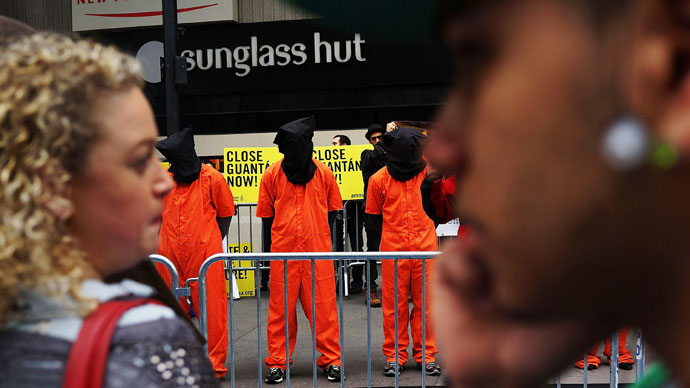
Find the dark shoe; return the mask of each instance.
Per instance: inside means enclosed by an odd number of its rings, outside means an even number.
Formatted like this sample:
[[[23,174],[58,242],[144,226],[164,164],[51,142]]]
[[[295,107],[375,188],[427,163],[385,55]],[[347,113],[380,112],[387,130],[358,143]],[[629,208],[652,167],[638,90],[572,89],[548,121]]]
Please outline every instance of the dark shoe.
[[[619,362],[619,368],[625,370],[632,370],[633,368],[633,363],[631,362]]]
[[[284,381],[285,371],[281,368],[277,367],[273,367],[275,368],[270,368],[269,372],[265,378],[265,383],[270,384],[276,384],[281,383]]]
[[[395,362],[391,361],[392,362],[387,362],[387,363],[384,369],[384,375],[386,376],[393,377],[396,375],[395,370]],[[398,376],[403,370],[403,366],[401,363],[398,367]]]
[[[439,364],[434,361],[426,364],[425,370],[425,374],[429,376],[437,376],[441,375],[441,369]],[[418,363],[419,367],[421,368],[422,364]]]
[[[382,302],[380,298],[378,297],[377,290],[375,289],[371,289],[368,297],[365,296],[365,305],[367,302],[367,300],[371,299],[371,307],[381,307]]]
[[[361,294],[362,292],[362,286],[360,285],[350,285],[349,293],[354,295],[355,294]]]
[[[619,361],[618,366],[620,369],[627,370],[631,370],[633,369],[633,365],[634,363],[632,357],[629,355],[619,355]],[[611,365],[611,358],[607,356],[607,361],[608,365]]]
[[[336,365],[330,365],[324,370],[324,374],[326,375],[328,381],[335,382],[340,382],[341,380],[341,371],[340,366]]]

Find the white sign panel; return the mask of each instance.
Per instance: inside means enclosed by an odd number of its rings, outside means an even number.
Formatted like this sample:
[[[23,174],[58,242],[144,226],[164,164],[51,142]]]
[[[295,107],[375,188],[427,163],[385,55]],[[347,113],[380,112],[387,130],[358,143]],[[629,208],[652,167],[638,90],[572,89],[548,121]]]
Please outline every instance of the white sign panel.
[[[437,232],[437,236],[442,237],[453,236],[457,236],[459,227],[460,227],[460,223],[458,218],[452,220],[447,223],[438,225],[436,230]]]
[[[162,0],[72,0],[72,17],[73,31],[97,30],[146,26],[162,25]],[[194,23],[237,20],[236,0],[177,0],[178,16],[178,23]]]

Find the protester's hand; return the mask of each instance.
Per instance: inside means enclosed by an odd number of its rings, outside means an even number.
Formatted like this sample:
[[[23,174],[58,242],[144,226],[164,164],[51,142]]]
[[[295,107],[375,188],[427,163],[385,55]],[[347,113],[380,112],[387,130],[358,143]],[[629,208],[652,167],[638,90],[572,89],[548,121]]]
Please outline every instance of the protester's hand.
[[[375,145],[374,144],[374,149],[373,151],[375,156],[379,159],[385,159],[386,157],[386,153],[384,148],[381,142],[380,142]]]
[[[399,128],[397,124],[394,122],[388,122],[386,126],[386,132],[390,132],[398,129]]]
[[[549,322],[537,322],[520,320],[500,311],[492,301],[487,289],[487,280],[481,263],[468,257],[467,250],[461,247],[459,242],[452,242],[438,259],[435,274],[433,309],[439,347],[444,368],[444,375],[448,376],[454,388],[531,388],[539,386],[571,363],[590,346],[605,335],[606,329],[589,323],[569,321]]]
[[[441,171],[432,165],[431,164],[427,164],[427,178],[432,179],[430,180],[435,181],[442,178],[442,175]]]

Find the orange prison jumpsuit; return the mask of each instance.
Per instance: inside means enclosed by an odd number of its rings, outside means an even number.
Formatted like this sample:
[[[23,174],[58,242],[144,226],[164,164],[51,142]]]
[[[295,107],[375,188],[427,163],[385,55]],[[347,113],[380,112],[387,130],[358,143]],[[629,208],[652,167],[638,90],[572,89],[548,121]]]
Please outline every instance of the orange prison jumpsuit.
[[[198,276],[201,265],[205,259],[214,254],[223,252],[221,233],[215,217],[229,217],[235,214],[233,196],[223,176],[216,170],[203,163],[199,178],[190,184],[181,184],[176,182],[173,190],[165,196],[164,203],[158,253],[170,259],[178,270],[180,286],[184,286],[186,279]],[[212,265],[207,273],[207,305],[209,358],[217,376],[223,376],[227,371],[225,365],[228,339],[227,326],[227,292],[223,264],[217,263]],[[198,283],[194,281],[191,285],[191,295],[195,314],[199,317]],[[169,271],[164,266],[157,264],[158,271],[169,286],[171,282]],[[189,307],[184,298],[179,298],[184,311],[189,311]]]
[[[295,185],[289,182],[281,168],[282,159],[268,168],[262,176],[256,213],[261,218],[275,217],[272,226],[272,252],[331,252],[331,237],[328,221],[328,212],[342,209],[342,199],[333,174],[327,166],[315,160],[317,169],[312,180],[305,185]],[[295,344],[297,331],[296,304],[299,297],[306,316],[316,333],[316,348],[321,354],[316,364],[322,368],[335,364],[340,366],[339,327],[336,300],[333,261],[315,260],[315,324],[311,315],[311,262],[294,260],[287,263],[288,291],[288,321],[290,348],[290,363]],[[269,355],[264,359],[269,368],[278,367],[286,369],[284,278],[284,261],[272,261],[270,267],[270,298],[267,336]]]
[[[423,210],[420,187],[426,175],[426,169],[413,178],[405,182],[395,181],[389,173],[385,166],[370,178],[367,195],[366,213],[383,216],[383,227],[380,247],[380,251],[437,251],[437,238],[434,223]],[[413,357],[418,363],[422,362],[422,260],[400,259],[398,263],[398,325],[399,363],[404,364],[408,359],[407,348],[409,344],[408,321],[410,321],[413,339]],[[394,308],[395,272],[395,261],[382,259],[383,290],[382,299],[384,342],[382,348],[388,362],[395,362],[395,312]],[[426,309],[424,313],[426,317],[426,362],[434,361],[437,352],[436,341],[431,318],[431,277],[433,270],[433,260],[426,260]],[[411,293],[413,308],[410,315],[408,297]]]
[[[626,346],[629,329],[627,326],[618,330],[618,343],[619,363],[633,363],[634,359]],[[588,351],[587,360],[588,364],[599,366],[601,362],[601,358],[597,355],[599,347],[598,344]],[[607,337],[605,341],[603,354],[610,360],[612,356],[611,349],[611,337]],[[582,358],[577,362],[576,361],[575,366],[581,369],[584,369],[584,361]]]

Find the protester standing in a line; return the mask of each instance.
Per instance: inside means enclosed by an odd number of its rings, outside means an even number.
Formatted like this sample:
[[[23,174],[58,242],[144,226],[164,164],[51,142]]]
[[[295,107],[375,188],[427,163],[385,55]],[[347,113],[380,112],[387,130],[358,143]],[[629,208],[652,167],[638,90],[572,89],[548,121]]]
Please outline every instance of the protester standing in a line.
[[[387,158],[381,141],[384,131],[383,127],[379,124],[373,124],[368,127],[365,137],[369,143],[374,146],[374,150],[364,150],[361,154],[361,168],[364,185],[364,203],[366,207],[368,185],[371,176],[385,166]],[[381,240],[381,231],[370,224],[368,217],[362,215],[367,238],[367,252],[378,252]],[[381,300],[378,296],[377,283],[378,273],[376,261],[372,260],[370,263],[370,277],[371,283],[368,298],[372,307],[381,307]],[[353,282],[357,282],[362,281],[363,269],[353,269]]]
[[[370,178],[367,196],[367,214],[374,226],[382,229],[381,251],[437,251],[436,227],[423,210],[420,186],[426,175],[426,163],[422,157],[423,148],[426,138],[422,133],[414,129],[403,127],[383,135],[383,142],[388,158],[387,165]],[[399,259],[397,263],[399,288],[395,289],[395,260],[382,260],[383,282],[383,322],[384,336],[383,353],[388,359],[383,373],[388,376],[396,376],[395,333],[395,295],[397,291],[398,323],[398,373],[403,370],[403,366],[408,360],[407,348],[409,344],[408,323],[411,327],[413,342],[413,356],[419,367],[426,358],[426,375],[440,375],[441,370],[435,359],[437,348],[431,317],[431,280],[433,260],[426,260],[424,267],[421,260]],[[422,338],[422,314],[425,318],[426,338]],[[422,311],[423,287],[426,287],[425,309]],[[413,308],[410,313],[408,299],[411,295]]]
[[[261,180],[256,213],[271,232],[271,252],[331,252],[331,236],[330,227],[337,211],[342,208],[341,196],[332,171],[324,164],[313,158],[313,137],[315,126],[314,117],[308,117],[285,124],[278,131],[274,141],[285,158],[270,166],[264,173]],[[287,363],[286,354],[285,321],[288,320],[290,364],[297,333],[296,305],[298,298],[316,336],[316,349],[322,354],[315,362],[323,369],[328,380],[335,382],[341,380],[338,314],[336,304],[334,268],[331,261],[315,260],[313,275],[310,261],[296,260],[287,262],[287,288],[288,300],[285,302],[284,261],[271,261],[269,315],[267,329],[269,355],[264,360],[270,370],[265,379],[265,383],[274,384],[283,382]],[[312,303],[315,303],[316,316],[312,317]],[[312,302],[312,275],[314,279],[314,299]],[[285,303],[288,307],[288,317],[285,317]]]
[[[634,359],[630,352],[626,347],[629,331],[629,327],[623,327],[618,332],[618,368],[625,370],[632,370],[634,363]],[[599,342],[587,351],[587,366],[588,370],[593,370],[598,369],[601,363],[601,357],[598,356]],[[607,364],[612,366],[612,356],[611,337],[609,336],[604,341],[603,355],[607,358]],[[578,369],[584,369],[584,356],[581,356],[579,360],[573,365]]]
[[[175,182],[174,189],[164,197],[163,216],[158,253],[170,259],[178,270],[180,286],[183,287],[186,279],[198,276],[203,261],[212,255],[223,252],[222,240],[227,233],[231,219],[235,212],[232,193],[222,174],[213,168],[201,162],[195,151],[193,134],[190,126],[159,142],[157,147],[170,163],[169,174]],[[227,372],[226,364],[228,336],[227,327],[227,295],[224,269],[221,264],[213,264],[207,272],[207,306],[208,352],[217,378],[222,378]],[[193,310],[199,318],[198,282],[190,284]],[[170,274],[162,265],[157,264],[159,272],[168,285],[172,284]],[[180,297],[180,302],[185,311],[190,311],[185,299]]]

